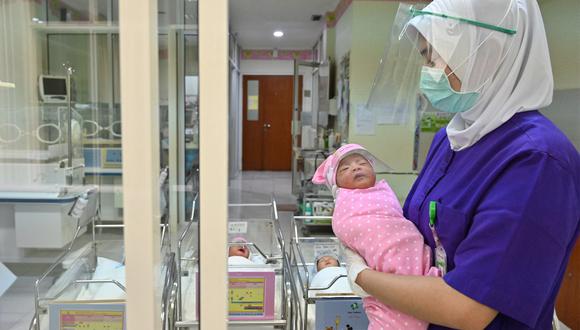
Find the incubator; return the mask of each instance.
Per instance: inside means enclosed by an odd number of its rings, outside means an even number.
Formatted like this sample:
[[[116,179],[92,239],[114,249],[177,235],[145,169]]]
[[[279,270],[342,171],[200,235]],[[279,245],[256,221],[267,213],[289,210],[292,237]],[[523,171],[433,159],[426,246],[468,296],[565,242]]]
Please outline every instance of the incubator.
[[[83,190],[84,166],[82,155],[82,117],[74,111],[69,112],[65,106],[47,106],[0,111],[0,213],[5,214],[0,221],[5,229],[1,234],[0,239],[8,243],[0,250],[0,260],[10,262],[23,262],[28,261],[25,248],[61,248],[71,241],[76,222],[67,213],[76,199]]]

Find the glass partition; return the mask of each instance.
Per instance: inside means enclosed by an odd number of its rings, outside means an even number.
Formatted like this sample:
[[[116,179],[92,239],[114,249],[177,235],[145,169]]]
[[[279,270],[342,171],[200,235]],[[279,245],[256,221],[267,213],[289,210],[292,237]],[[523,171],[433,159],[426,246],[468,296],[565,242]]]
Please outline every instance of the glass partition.
[[[123,152],[130,148],[139,149],[140,145],[124,146],[122,126],[124,116],[121,104],[119,8],[117,0],[15,0],[0,2],[0,48],[4,54],[0,57],[0,215],[1,239],[0,261],[16,264],[40,263],[49,265],[33,275],[40,280],[27,291],[35,304],[32,328],[38,329],[52,324],[64,301],[92,306],[94,300],[110,299],[116,310],[125,311],[125,262],[124,229]],[[197,18],[197,1],[158,1],[159,91],[159,131],[152,132],[143,126],[143,135],[158,135],[160,140],[158,172],[159,176],[160,214],[149,217],[150,221],[158,221],[161,244],[159,267],[151,270],[161,272],[158,285],[163,307],[159,314],[164,328],[172,328],[176,320],[175,300],[177,237],[185,225],[197,221],[193,214],[195,197],[199,191],[199,123],[198,106],[199,84]]]

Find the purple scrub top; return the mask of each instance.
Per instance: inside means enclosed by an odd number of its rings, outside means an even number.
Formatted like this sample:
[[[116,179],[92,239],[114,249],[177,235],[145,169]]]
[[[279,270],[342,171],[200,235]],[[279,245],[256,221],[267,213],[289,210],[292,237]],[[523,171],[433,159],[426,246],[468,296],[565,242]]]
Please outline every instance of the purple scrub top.
[[[437,201],[437,217],[436,230],[447,253],[447,273],[444,277],[445,282],[460,292],[500,312],[486,329],[551,329],[555,300],[572,250],[579,233],[580,211],[580,154],[557,127],[536,110],[516,114],[507,122],[484,137],[473,146],[457,152],[452,151],[444,128],[436,134],[427,156],[425,165],[413,186],[404,205],[404,216],[416,224],[429,246],[436,246],[429,225],[429,201]],[[428,329],[445,329],[445,327],[431,325]]]

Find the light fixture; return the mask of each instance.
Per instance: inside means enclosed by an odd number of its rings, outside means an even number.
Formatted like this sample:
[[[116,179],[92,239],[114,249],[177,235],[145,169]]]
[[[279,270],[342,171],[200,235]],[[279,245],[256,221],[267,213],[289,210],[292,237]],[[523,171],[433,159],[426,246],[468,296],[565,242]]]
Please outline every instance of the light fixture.
[[[279,30],[275,31],[274,30],[273,35],[278,38],[279,38],[283,36],[284,34],[284,32]]]
[[[0,81],[0,88],[15,88],[15,84],[13,83],[8,82]]]

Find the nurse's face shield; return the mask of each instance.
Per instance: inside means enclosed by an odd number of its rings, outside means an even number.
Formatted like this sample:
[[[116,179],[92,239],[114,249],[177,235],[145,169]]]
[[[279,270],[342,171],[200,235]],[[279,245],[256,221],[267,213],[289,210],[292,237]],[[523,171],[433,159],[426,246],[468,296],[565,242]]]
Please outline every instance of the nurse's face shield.
[[[404,124],[409,122],[420,104],[418,91],[421,67],[424,62],[415,46],[417,42],[411,42],[408,38],[403,39],[399,38],[401,32],[409,20],[409,16],[398,14],[395,18],[390,35],[385,38],[385,47],[379,61],[379,65],[372,84],[369,98],[366,105],[368,109],[375,113],[377,124]],[[399,9],[399,12],[407,12],[411,5],[401,4],[400,7],[406,7],[407,11]]]
[[[513,37],[517,32],[518,16],[515,0],[489,0],[483,1],[471,0],[462,1],[436,1],[424,8],[406,5],[399,7],[400,20],[408,20],[402,27],[398,38],[401,42],[406,39],[414,45],[424,59],[425,65],[437,69],[443,69],[448,77],[454,75],[461,83],[459,92],[481,92],[485,85],[492,80],[513,44]]]

